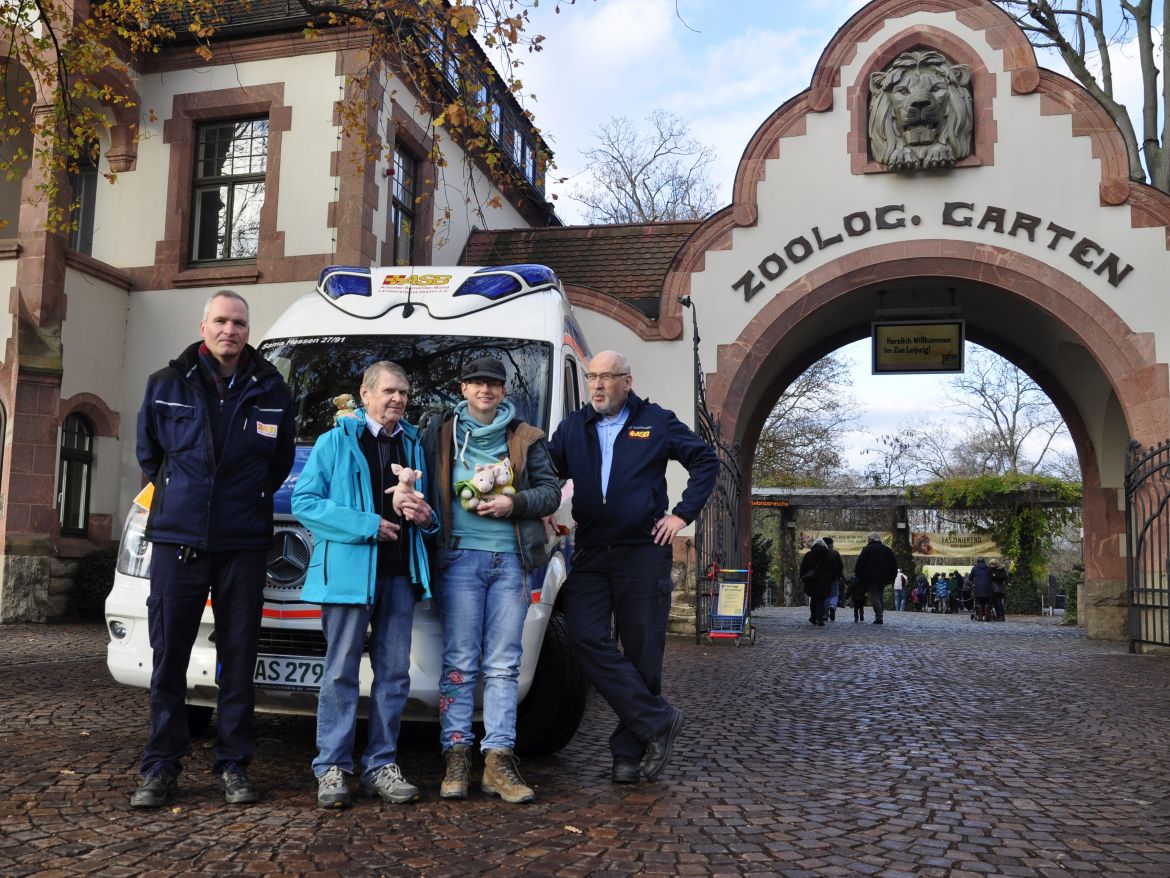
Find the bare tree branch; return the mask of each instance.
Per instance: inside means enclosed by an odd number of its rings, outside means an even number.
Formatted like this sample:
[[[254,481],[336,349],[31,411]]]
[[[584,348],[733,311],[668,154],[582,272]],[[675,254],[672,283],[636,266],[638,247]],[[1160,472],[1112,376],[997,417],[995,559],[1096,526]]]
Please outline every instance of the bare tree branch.
[[[857,422],[856,403],[846,392],[852,382],[847,363],[834,353],[817,362],[796,379],[782,394],[767,417],[758,442],[753,463],[753,484],[760,486],[827,485],[844,474],[842,435]]]
[[[616,117],[603,124],[593,135],[596,146],[586,152],[589,181],[574,188],[568,196],[585,206],[585,221],[593,223],[619,223],[701,219],[718,207],[717,190],[707,175],[707,169],[715,157],[714,149],[692,138],[687,122],[659,109],[648,118],[649,130],[638,129],[627,117]]]

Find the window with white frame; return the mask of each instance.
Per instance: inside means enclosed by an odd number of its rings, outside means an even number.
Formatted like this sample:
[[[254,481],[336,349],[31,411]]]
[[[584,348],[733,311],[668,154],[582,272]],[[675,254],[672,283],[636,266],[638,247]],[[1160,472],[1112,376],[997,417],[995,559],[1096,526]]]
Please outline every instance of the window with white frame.
[[[393,238],[394,265],[411,265],[414,260],[415,224],[418,161],[415,156],[400,145],[395,145],[394,161],[390,191],[391,231]]]
[[[58,508],[62,535],[87,535],[90,498],[90,490],[94,453],[95,430],[85,415],[73,413],[66,417],[62,429],[58,483]]]
[[[268,144],[268,120],[263,118],[210,122],[197,128],[193,193],[191,262],[255,259],[259,249],[260,213],[264,202]]]

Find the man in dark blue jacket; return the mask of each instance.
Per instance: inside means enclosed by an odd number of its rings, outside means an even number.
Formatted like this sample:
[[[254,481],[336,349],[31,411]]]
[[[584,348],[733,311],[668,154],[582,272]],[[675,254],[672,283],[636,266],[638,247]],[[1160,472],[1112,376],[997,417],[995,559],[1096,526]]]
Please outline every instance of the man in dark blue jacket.
[[[862,549],[855,563],[854,574],[860,583],[867,590],[874,610],[875,618],[873,624],[883,625],[884,587],[893,582],[898,570],[898,563],[896,555],[881,539],[881,535],[874,531],[867,534],[867,544]]]
[[[604,351],[592,359],[587,376],[591,402],[562,421],[549,444],[553,463],[562,477],[574,479],[573,516],[578,524],[571,571],[564,588],[569,640],[595,686],[618,716],[619,723],[610,740],[614,783],[636,783],[640,774],[655,780],[668,762],[684,716],[660,694],[666,627],[671,600],[672,541],[677,533],[695,519],[714,487],[719,464],[712,450],[672,413],[631,393],[633,380],[628,360],[618,352]],[[678,460],[690,473],[681,499],[669,514],[665,473],[668,460]],[[622,649],[611,636],[610,616],[615,618]]]
[[[145,536],[152,541],[151,582],[147,608],[153,663],[151,683],[151,731],[141,763],[142,783],[131,799],[132,808],[160,807],[173,795],[190,741],[186,715],[186,670],[209,593],[212,601],[219,672],[218,715],[214,770],[228,804],[255,803],[260,796],[245,774],[252,757],[253,674],[261,616],[267,552],[272,540],[273,495],[290,471],[294,454],[294,413],[289,389],[277,370],[249,345],[248,303],[236,293],[224,290],[213,295],[206,305],[200,327],[201,339],[149,378],[138,420],[137,453],[142,469],[154,488]]]

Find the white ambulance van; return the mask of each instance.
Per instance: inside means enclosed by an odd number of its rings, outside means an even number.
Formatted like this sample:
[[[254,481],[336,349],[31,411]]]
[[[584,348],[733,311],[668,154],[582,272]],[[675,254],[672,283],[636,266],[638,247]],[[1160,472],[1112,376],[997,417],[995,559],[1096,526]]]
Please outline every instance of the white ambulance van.
[[[316,439],[356,405],[362,374],[370,363],[387,359],[403,365],[412,382],[407,419],[416,424],[461,400],[458,378],[466,362],[491,355],[507,368],[507,395],[520,417],[551,434],[562,418],[586,401],[585,366],[591,354],[558,278],[544,265],[514,265],[482,268],[325,268],[315,291],[296,301],[255,345],[281,372],[292,390],[296,410],[297,450],[293,471],[275,498],[274,540],[270,550],[255,682],[258,711],[315,715],[325,649],[319,606],[299,600],[312,548],[312,534],[291,515],[291,491]],[[587,685],[582,670],[569,653],[559,599],[572,549],[571,481],[562,489],[562,507],[546,525],[550,562],[537,575],[523,637],[523,659],[520,674],[517,749],[530,754],[555,753],[572,739],[583,711]],[[152,665],[146,613],[151,546],[144,538],[150,496],[149,485],[129,510],[122,532],[115,581],[104,608],[110,637],[106,661],[115,681],[149,689]],[[437,614],[429,601],[416,606],[412,639],[411,688],[404,719],[438,721],[441,633]],[[208,603],[186,675],[189,723],[197,733],[208,725],[217,696],[214,622]],[[371,675],[368,658],[362,663],[360,712],[366,713]]]

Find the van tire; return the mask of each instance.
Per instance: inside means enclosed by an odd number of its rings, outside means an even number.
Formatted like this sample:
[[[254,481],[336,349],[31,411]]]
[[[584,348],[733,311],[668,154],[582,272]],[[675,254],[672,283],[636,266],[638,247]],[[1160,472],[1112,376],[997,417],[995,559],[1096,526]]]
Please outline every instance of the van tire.
[[[563,749],[573,738],[583,715],[588,689],[588,681],[583,667],[570,652],[565,617],[562,611],[554,609],[547,626],[532,684],[526,697],[517,710],[516,749],[523,756],[551,755]]]

